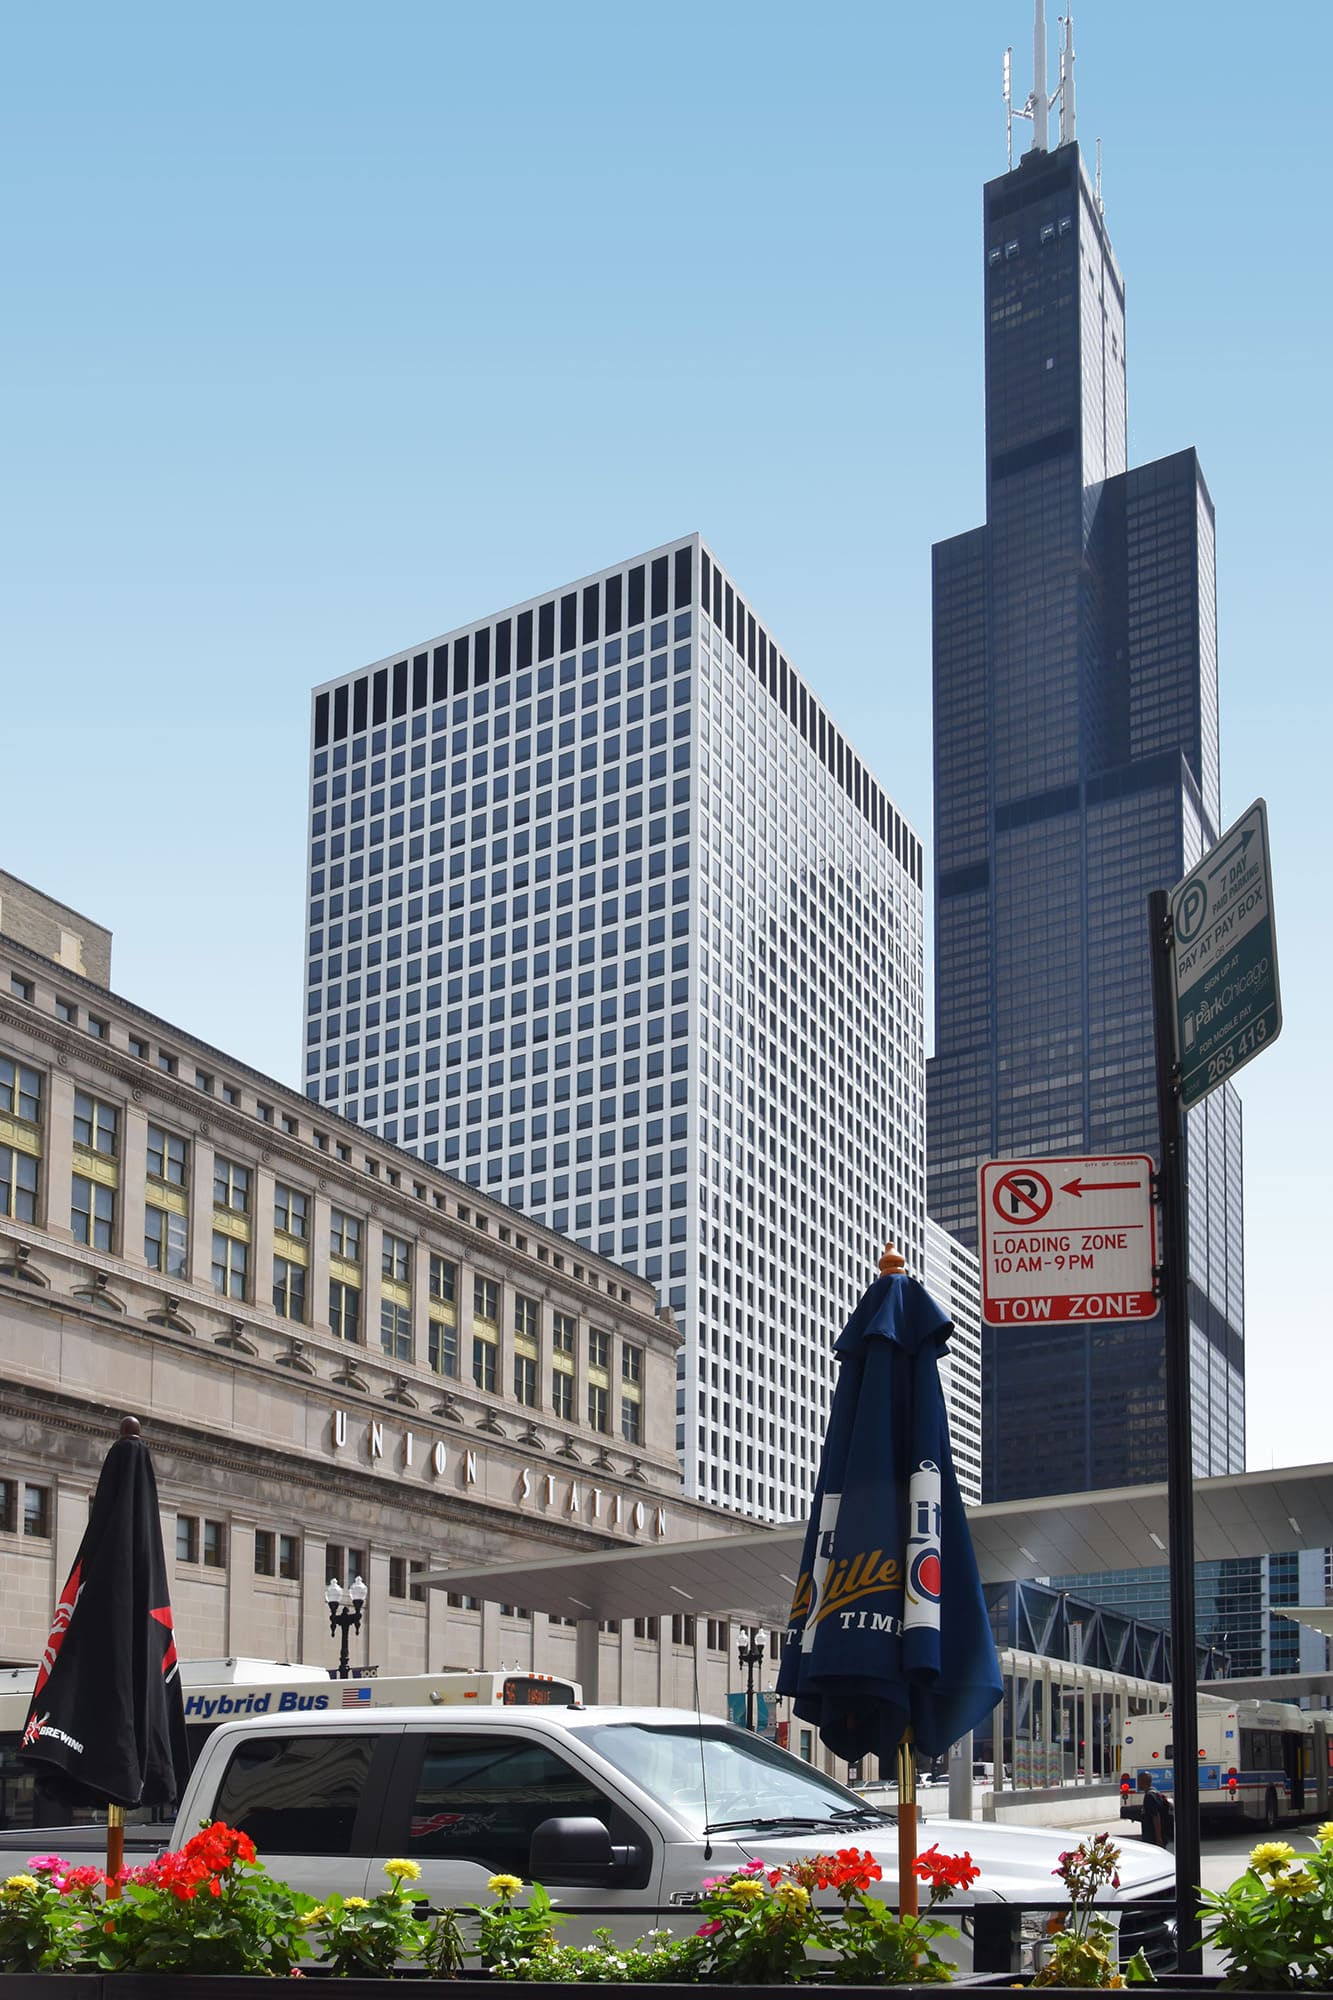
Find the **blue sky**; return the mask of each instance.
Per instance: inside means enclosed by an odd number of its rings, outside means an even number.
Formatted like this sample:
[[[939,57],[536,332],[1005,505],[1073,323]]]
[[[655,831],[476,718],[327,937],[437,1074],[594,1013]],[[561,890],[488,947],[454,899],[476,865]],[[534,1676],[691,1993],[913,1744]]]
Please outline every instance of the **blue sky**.
[[[981,183],[1005,167],[999,62],[1012,42],[1018,96],[1030,82],[1030,0],[799,7],[784,0],[642,6],[250,4],[93,6],[8,10],[0,162],[8,308],[0,324],[3,472],[4,832],[0,862],[115,928],[117,989],[279,1077],[299,1083],[304,779],[311,684],[697,526],[928,840],[930,823],[929,545],[982,519]],[[1286,1024],[1281,1041],[1245,1073],[1250,1464],[1325,1460],[1332,1318],[1322,1260],[1333,1182],[1320,1115],[1330,1101],[1326,779],[1331,647],[1316,584],[1327,568],[1329,229],[1318,95],[1333,64],[1333,9],[1301,0],[1261,35],[1252,10],[1211,0],[1088,0],[1076,15],[1079,138],[1103,138],[1105,211],[1128,287],[1131,463],[1197,445],[1217,507],[1225,814],[1268,798]]]

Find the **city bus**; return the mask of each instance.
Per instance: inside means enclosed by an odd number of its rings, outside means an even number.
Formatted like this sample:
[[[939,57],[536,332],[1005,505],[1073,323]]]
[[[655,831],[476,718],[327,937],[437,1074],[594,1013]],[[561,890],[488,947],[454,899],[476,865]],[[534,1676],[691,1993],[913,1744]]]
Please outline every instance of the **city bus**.
[[[1270,1829],[1283,1820],[1314,1814],[1328,1815],[1330,1799],[1330,1753],[1333,1749],[1333,1715],[1303,1710],[1291,1703],[1256,1700],[1234,1701],[1201,1695],[1198,1710],[1198,1770],[1201,1819],[1219,1822],[1248,1820]],[[1140,1819],[1138,1790],[1141,1773],[1151,1771],[1154,1788],[1169,1794],[1175,1789],[1171,1710],[1129,1718],[1121,1747],[1122,1817]]]
[[[579,1682],[517,1669],[494,1671],[444,1671],[437,1674],[333,1679],[327,1669],[239,1657],[230,1659],[182,1662],[180,1671],[191,1767],[214,1728],[223,1722],[255,1715],[414,1705],[533,1706],[578,1705],[583,1699]],[[34,1667],[0,1669],[0,1829],[90,1823],[101,1818],[100,1808],[78,1808],[43,1787],[41,1765],[19,1761],[18,1750],[35,1680]],[[175,1808],[137,1809],[126,1822],[172,1822]]]

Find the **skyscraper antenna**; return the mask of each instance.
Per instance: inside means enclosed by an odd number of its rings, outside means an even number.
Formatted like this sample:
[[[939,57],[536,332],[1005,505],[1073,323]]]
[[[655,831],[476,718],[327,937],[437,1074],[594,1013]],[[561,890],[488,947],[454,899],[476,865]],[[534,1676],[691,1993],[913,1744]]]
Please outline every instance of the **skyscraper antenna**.
[[[1012,132],[1014,115],[1012,101],[1012,47],[1006,49],[1003,60],[1003,94],[1006,112],[1007,163],[1008,170],[1012,171],[1013,161],[1013,147]]]
[[[1072,13],[1068,13],[1060,19],[1063,30],[1060,55],[1060,78],[1058,90],[1060,105],[1060,144],[1073,143],[1076,138],[1076,117],[1074,71],[1075,56],[1074,51]]]
[[[1024,105],[1015,110],[1012,100],[1012,48],[1005,51],[1003,74],[1008,167],[1012,171],[1013,159],[1012,130],[1014,117],[1028,118],[1034,127],[1030,151],[1047,152],[1049,137],[1049,113],[1058,103],[1060,110],[1060,144],[1073,143],[1076,138],[1073,29],[1072,12],[1058,17],[1062,32],[1059,50],[1059,80],[1055,92],[1047,96],[1047,33],[1044,0],[1035,0],[1033,47],[1033,88]]]
[[[1033,129],[1032,151],[1048,151],[1048,119],[1049,103],[1046,90],[1047,68],[1047,35],[1044,0],[1035,0],[1035,13],[1033,47],[1033,90],[1030,100]]]

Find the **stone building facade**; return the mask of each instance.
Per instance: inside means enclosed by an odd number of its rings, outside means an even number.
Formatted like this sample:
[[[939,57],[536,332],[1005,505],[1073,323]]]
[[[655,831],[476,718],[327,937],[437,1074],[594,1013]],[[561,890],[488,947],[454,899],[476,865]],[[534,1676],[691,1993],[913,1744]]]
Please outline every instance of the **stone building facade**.
[[[0,936],[0,1662],[35,1662],[81,1534],[98,1471],[123,1412],[139,1417],[156,1467],[181,1655],[331,1661],[325,1581],[363,1573],[370,1592],[353,1662],[396,1673],[512,1665],[575,1675],[594,1644],[602,1698],[725,1704],[732,1639],[725,1621],[665,1617],[596,1632],[512,1607],[462,1599],[414,1580],[446,1565],[718,1535],[749,1524],[685,1497],[674,1446],[677,1330],[651,1285],[333,1115],[11,937]]]

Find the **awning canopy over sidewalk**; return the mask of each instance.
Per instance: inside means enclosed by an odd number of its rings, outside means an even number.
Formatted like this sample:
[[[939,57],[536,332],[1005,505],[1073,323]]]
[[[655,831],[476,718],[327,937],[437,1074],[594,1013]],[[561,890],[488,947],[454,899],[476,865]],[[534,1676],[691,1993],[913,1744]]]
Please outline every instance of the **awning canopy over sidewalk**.
[[[785,1623],[802,1553],[804,1527],[753,1528],[698,1541],[582,1552],[547,1559],[436,1570],[418,1581],[461,1593],[578,1620],[613,1620],[658,1614],[733,1615],[770,1627]],[[1169,1538],[1166,1484],[983,1505],[968,1512],[982,1582],[1100,1573],[1166,1564]],[[1333,1464],[1213,1477],[1195,1484],[1195,1548],[1198,1561],[1238,1558],[1290,1550],[1333,1547]]]

